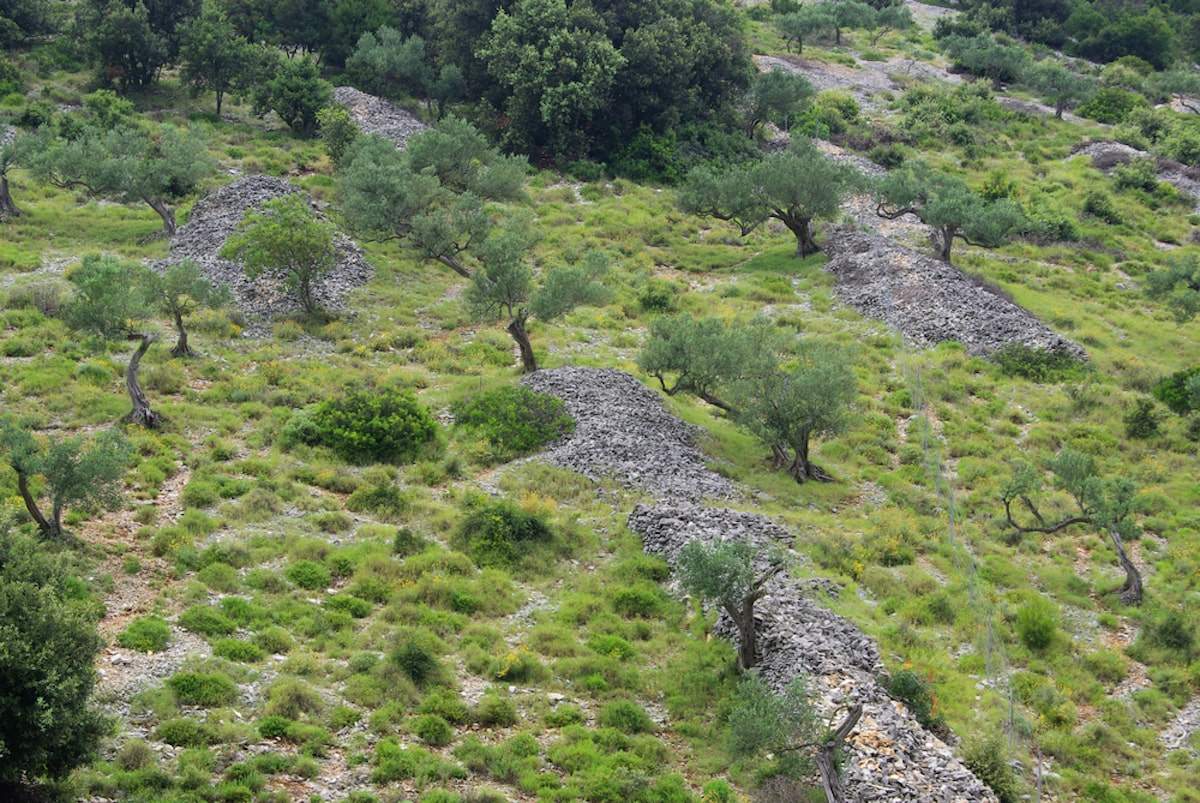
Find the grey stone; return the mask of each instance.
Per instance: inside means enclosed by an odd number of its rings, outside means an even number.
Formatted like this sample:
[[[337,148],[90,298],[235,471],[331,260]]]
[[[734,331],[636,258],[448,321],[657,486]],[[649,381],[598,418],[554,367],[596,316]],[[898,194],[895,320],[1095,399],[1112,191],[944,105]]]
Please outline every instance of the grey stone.
[[[384,99],[360,91],[350,86],[340,86],[334,89],[334,100],[347,109],[351,118],[363,133],[380,136],[393,142],[399,148],[403,148],[411,137],[429,127],[409,112]]]

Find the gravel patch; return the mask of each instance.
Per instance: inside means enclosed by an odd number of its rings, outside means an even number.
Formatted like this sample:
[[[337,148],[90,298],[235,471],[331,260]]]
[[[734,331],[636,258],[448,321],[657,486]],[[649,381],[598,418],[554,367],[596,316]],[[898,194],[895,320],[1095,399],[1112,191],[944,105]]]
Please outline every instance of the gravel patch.
[[[1168,751],[1187,748],[1190,737],[1200,730],[1200,697],[1192,699],[1176,716],[1161,734],[1159,738]]]
[[[403,148],[410,137],[427,129],[429,127],[408,111],[384,99],[368,94],[349,86],[339,86],[334,89],[334,100],[347,109],[351,118],[363,133],[380,136],[391,141],[399,148]]]
[[[158,685],[174,674],[190,659],[203,658],[211,655],[211,646],[202,637],[172,625],[170,641],[166,649],[160,652],[142,652],[113,645],[105,648],[98,661],[98,676],[97,692],[105,710],[127,721],[131,719],[130,706],[133,698],[140,692]],[[139,723],[132,723],[133,730],[125,729],[125,736],[147,736],[139,727]]]
[[[768,586],[768,593],[755,607],[760,660],[758,671],[767,684],[780,691],[798,676],[806,677],[818,709],[827,717],[842,707],[861,703],[864,715],[846,742],[845,784],[848,800],[870,801],[995,801],[994,795],[955,757],[950,747],[922,727],[903,705],[891,699],[877,679],[882,670],[877,644],[852,623],[811,601],[805,582],[778,576]],[[792,544],[792,534],[768,518],[752,513],[673,504],[636,507],[629,518],[629,527],[643,538],[644,548],[673,564],[683,546],[695,538],[711,544],[731,540],[747,540],[761,547],[775,543]],[[731,639],[737,636],[732,622],[722,612],[716,632]]]
[[[534,372],[521,381],[531,389],[560,397],[577,423],[574,432],[542,454],[541,458],[595,480],[613,478],[625,485],[641,488],[659,496],[678,499],[723,498],[733,496],[732,483],[708,469],[704,456],[694,443],[697,430],[666,411],[657,395],[627,373],[609,369],[567,367]]]
[[[936,81],[960,84],[962,78],[937,65],[897,55],[882,61],[860,60],[854,67],[838,63],[828,63],[796,55],[773,56],[755,55],[754,60],[758,69],[763,72],[779,69],[805,77],[817,91],[831,90],[845,92],[853,96],[864,109],[876,111],[884,108],[894,95],[901,93],[913,83]]]
[[[298,295],[287,288],[283,271],[269,271],[252,280],[247,277],[241,263],[221,258],[219,252],[249,210],[261,208],[266,201],[302,191],[286,179],[260,175],[251,175],[218,189],[197,201],[187,222],[172,239],[168,258],[154,266],[160,268],[185,259],[195,260],[212,284],[228,286],[238,307],[252,317],[269,318],[298,311],[301,307]],[[344,308],[347,292],[370,281],[374,272],[358,246],[347,237],[339,233],[334,241],[338,259],[335,268],[315,282],[313,292],[316,302],[326,309],[335,310]]]
[[[1022,307],[953,266],[904,247],[878,234],[856,231],[848,227],[834,227],[827,234],[824,247],[830,258],[825,267],[837,278],[836,293],[840,299],[866,316],[883,320],[920,346],[930,346],[946,340],[960,341],[971,354],[987,355],[1013,343],[1068,354],[1078,359],[1087,359],[1083,348],[1052,331]]]

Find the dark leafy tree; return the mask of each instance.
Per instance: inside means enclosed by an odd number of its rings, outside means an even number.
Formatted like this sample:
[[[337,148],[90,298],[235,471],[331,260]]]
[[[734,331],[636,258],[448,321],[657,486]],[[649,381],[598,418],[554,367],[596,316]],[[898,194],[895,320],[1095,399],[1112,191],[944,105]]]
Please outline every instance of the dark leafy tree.
[[[88,45],[99,67],[101,79],[107,84],[114,84],[125,90],[147,87],[156,79],[159,71],[169,58],[169,46],[164,37],[152,28],[146,6],[139,4],[131,7],[120,0],[111,0],[105,4],[97,4],[88,17],[83,29]]]
[[[159,335],[146,327],[151,307],[147,292],[147,269],[137,264],[123,262],[111,256],[88,255],[70,277],[76,293],[64,308],[64,318],[72,328],[108,340],[123,339],[139,342],[125,372],[126,388],[133,408],[124,420],[153,429],[160,423],[160,416],[153,411],[140,385],[139,370],[142,359]]]
[[[829,724],[822,724],[811,702],[805,678],[799,675],[779,694],[774,693],[758,675],[751,674],[744,677],[738,687],[729,720],[731,751],[738,756],[745,757],[771,753],[782,759],[780,768],[785,775],[797,778],[807,778],[815,762],[828,803],[842,803],[847,800],[838,766],[838,754],[844,741],[853,731],[862,715],[862,704],[835,711]],[[844,713],[841,722],[834,727],[832,720]]]
[[[436,261],[469,278],[472,274],[464,256],[485,240],[491,228],[490,216],[484,207],[485,200],[513,200],[521,195],[527,165],[523,158],[503,156],[477,131],[463,120],[450,116],[431,129],[410,139],[404,151],[398,151],[391,142],[375,137],[362,137],[347,155],[339,182],[344,218],[358,235],[375,240],[401,239],[416,249],[422,258]]]
[[[335,104],[324,108],[318,114],[318,122],[321,138],[335,167],[340,167],[346,155],[361,133],[345,107]]]
[[[811,461],[810,440],[840,434],[848,424],[850,407],[857,395],[857,382],[847,354],[839,347],[816,340],[802,340],[796,345],[794,356],[784,368],[764,372],[738,384],[734,403],[739,421],[771,448],[776,466],[785,469],[799,483],[808,480],[831,481],[831,477]]]
[[[214,165],[203,139],[197,134],[169,126],[147,129],[123,125],[109,130],[89,125],[74,139],[54,138],[44,131],[29,166],[36,176],[60,188],[80,189],[95,197],[111,199],[123,203],[144,202],[158,214],[163,224],[163,234],[170,236],[176,232],[175,212],[171,204],[194,191],[201,180],[212,172]]]
[[[531,316],[545,322],[558,318],[580,305],[604,303],[608,294],[600,282],[607,271],[607,260],[597,252],[592,253],[578,264],[554,269],[543,275],[541,285],[534,289],[533,273],[528,263],[528,253],[532,242],[529,233],[520,226],[510,225],[490,236],[480,249],[480,268],[473,273],[466,300],[475,316],[483,320],[508,319],[506,329],[518,346],[524,372],[535,372],[538,366],[528,333],[528,323]]]
[[[774,367],[774,350],[769,324],[757,321],[747,326],[729,325],[717,318],[694,318],[687,313],[674,316],[657,318],[651,322],[649,336],[638,358],[639,368],[657,378],[664,392],[672,396],[680,392],[689,393],[726,412],[733,412],[732,404],[721,396],[735,384]]]
[[[347,70],[354,79],[357,85],[374,94],[391,97],[409,94],[423,98],[428,106],[436,109],[437,117],[441,119],[448,104],[462,98],[465,87],[462,71],[457,65],[448,64],[436,69],[428,50],[425,39],[417,35],[406,36],[396,29],[384,26],[376,32],[364,34],[347,62]]]
[[[991,80],[996,86],[1017,81],[1025,74],[1029,59],[1026,50],[1018,44],[1000,41],[988,34],[980,34],[974,37],[952,36],[942,40],[943,47],[950,56],[956,66],[974,75]]]
[[[756,644],[755,605],[767,592],[768,583],[786,568],[786,564],[776,555],[767,560],[750,542],[730,540],[709,547],[700,541],[691,541],[680,552],[676,567],[682,587],[690,594],[706,602],[718,605],[733,622],[738,634],[738,667],[744,671],[756,666],[759,657]],[[763,569],[755,568],[756,561],[768,564]]]
[[[172,356],[182,357],[195,355],[189,344],[185,319],[201,307],[217,307],[227,302],[229,297],[226,287],[215,287],[202,273],[197,263],[189,259],[168,265],[161,273],[149,272],[146,277],[147,291],[154,306],[162,313],[171,317],[177,334],[176,344],[171,351]]]
[[[814,91],[810,82],[802,76],[777,68],[757,75],[744,102],[744,116],[747,133],[751,138],[762,124],[772,123],[786,131],[797,116],[802,113]]]
[[[1017,204],[1006,198],[988,200],[971,190],[964,181],[954,176],[933,171],[920,162],[889,172],[876,188],[877,214],[885,219],[894,219],[911,214],[933,229],[938,257],[950,263],[953,242],[957,239],[975,246],[992,248],[1002,244],[1022,225],[1023,216]]]
[[[55,4],[47,0],[0,0],[0,47],[8,48],[18,44],[30,37],[54,32],[59,29],[59,21]]]
[[[334,66],[343,66],[364,34],[394,24],[396,17],[392,0],[331,0],[327,2],[328,20],[321,45],[321,53],[325,62]]]
[[[317,216],[308,201],[298,192],[265,202],[261,210],[249,212],[221,250],[222,256],[242,262],[249,278],[256,278],[266,272],[282,272],[288,286],[295,291],[305,312],[319,317],[323,312],[314,293],[316,282],[336,265],[335,228],[332,223]]]
[[[910,30],[915,27],[915,21],[911,11],[908,6],[901,3],[890,3],[876,10],[870,23],[867,27],[872,31],[870,42],[872,46],[876,46],[887,33],[895,31],[897,32]]]
[[[814,219],[831,217],[837,213],[843,200],[864,182],[862,175],[850,165],[832,160],[821,152],[810,140],[794,137],[788,149],[771,155],[751,165],[719,170],[705,166],[690,172],[680,193],[679,202],[684,211],[733,222],[745,236],[773,217],[783,223],[796,238],[798,257],[806,257],[820,250],[813,239],[811,224]]]
[[[103,643],[96,629],[97,609],[81,591],[87,584],[70,573],[66,560],[35,540],[0,531],[0,666],[0,743],[4,749],[4,761],[0,762],[0,793],[8,800],[39,799],[27,787],[61,779],[94,758],[109,723],[90,700],[96,681],[95,659]]]
[[[296,133],[302,136],[311,136],[316,131],[318,112],[329,104],[332,97],[332,86],[320,76],[319,69],[314,59],[307,57],[287,59],[275,59],[271,77],[259,83],[255,90],[254,105],[256,113],[262,115],[272,111]]]
[[[876,17],[875,9],[867,3],[856,0],[822,0],[821,5],[827,9],[831,20],[835,36],[835,44],[840,47],[843,29],[850,28],[866,28],[871,26]]]
[[[112,507],[120,500],[121,482],[132,456],[131,447],[118,430],[109,430],[86,441],[80,437],[49,437],[41,440],[11,417],[0,420],[0,450],[17,478],[17,489],[29,515],[44,538],[59,539],[65,535],[62,519],[68,508]],[[49,512],[43,512],[38,496],[44,497],[49,506]]]
[[[218,6],[208,5],[202,14],[185,25],[182,31],[181,54],[182,68],[181,77],[195,92],[212,91],[215,95],[217,117],[221,114],[225,93],[244,85],[253,65],[253,52],[248,41],[237,32],[232,22]]]
[[[1137,536],[1137,528],[1132,518],[1137,487],[1126,477],[1102,477],[1094,459],[1089,455],[1067,448],[1059,452],[1047,465],[1053,477],[1054,488],[1067,494],[1074,504],[1074,512],[1056,516],[1043,513],[1037,501],[1043,489],[1043,472],[1024,461],[1016,464],[1012,475],[1000,493],[1006,520],[1017,536],[1032,533],[1053,534],[1075,526],[1086,526],[1106,532],[1109,536],[1126,579],[1119,592],[1121,600],[1127,604],[1138,605],[1143,599],[1143,582],[1139,571],[1126,552],[1124,541]]]

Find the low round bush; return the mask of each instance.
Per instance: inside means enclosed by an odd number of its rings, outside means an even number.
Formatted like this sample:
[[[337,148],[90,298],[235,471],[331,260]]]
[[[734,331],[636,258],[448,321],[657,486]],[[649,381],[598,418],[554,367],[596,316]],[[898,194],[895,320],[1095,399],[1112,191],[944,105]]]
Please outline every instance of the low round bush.
[[[284,442],[328,447],[344,459],[358,463],[384,462],[403,463],[414,461],[436,438],[437,425],[427,408],[420,404],[411,392],[395,388],[354,390],[336,399],[322,402],[294,416],[285,428]]]
[[[211,743],[213,739],[212,730],[196,720],[188,718],[175,718],[163,722],[155,731],[155,738],[167,744],[178,747],[198,747]]]
[[[1029,648],[1035,650],[1044,650],[1053,642],[1057,629],[1057,611],[1053,603],[1042,597],[1034,597],[1019,608],[1016,617],[1016,629],[1023,643]]]
[[[159,652],[166,649],[170,641],[171,633],[169,624],[159,616],[143,616],[132,621],[117,637],[117,643],[122,647],[143,652]]]
[[[628,734],[634,734],[650,732],[654,729],[654,723],[642,707],[630,700],[615,700],[604,705],[601,709],[599,715],[599,721],[602,726],[614,728]]]
[[[213,646],[213,655],[237,662],[250,663],[259,661],[265,656],[262,648],[251,642],[238,639],[227,638],[218,640]]]
[[[322,590],[328,587],[332,579],[330,571],[324,566],[314,561],[308,560],[301,560],[293,563],[286,569],[285,576],[298,587],[309,590]]]
[[[467,553],[478,565],[502,567],[514,565],[533,545],[549,543],[553,537],[551,529],[543,519],[525,511],[508,500],[484,500],[471,503],[467,515],[455,532],[452,541],[455,547]]]
[[[422,741],[431,746],[438,747],[448,745],[453,737],[453,730],[450,724],[443,718],[435,714],[424,714],[415,718],[412,723],[412,732]]]
[[[176,698],[181,704],[210,707],[232,703],[237,698],[237,686],[228,676],[216,673],[181,672],[172,676],[167,682],[168,687],[174,692]]]
[[[185,611],[179,618],[180,625],[189,631],[208,636],[232,634],[236,629],[235,622],[219,610],[210,606],[193,606]]]
[[[544,445],[574,430],[574,421],[566,411],[564,403],[558,398],[533,391],[521,385],[511,385],[481,393],[455,406],[453,410],[457,425],[483,438],[491,448],[491,456],[498,461],[506,461],[535,451]]]
[[[1200,408],[1200,367],[1194,367],[1174,373],[1160,381],[1154,388],[1152,394],[1176,414],[1183,415]]]

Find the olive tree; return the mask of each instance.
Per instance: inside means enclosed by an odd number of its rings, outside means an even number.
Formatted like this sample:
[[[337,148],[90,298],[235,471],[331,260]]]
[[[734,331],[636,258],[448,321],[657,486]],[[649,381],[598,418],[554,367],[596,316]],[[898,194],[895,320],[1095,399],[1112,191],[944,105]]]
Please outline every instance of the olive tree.
[[[738,384],[735,403],[738,420],[771,448],[776,466],[785,469],[798,482],[809,480],[830,481],[830,476],[810,460],[810,443],[813,438],[829,437],[842,433],[848,424],[850,407],[857,394],[857,383],[847,353],[839,347],[818,340],[800,340],[789,363],[781,369],[769,370]]]
[[[835,36],[835,44],[841,46],[842,28],[866,28],[871,26],[876,16],[876,11],[872,6],[859,0],[824,0],[819,5],[825,8],[831,20]]]
[[[181,45],[182,79],[194,92],[211,91],[215,94],[216,116],[220,117],[225,93],[244,85],[253,65],[255,51],[248,41],[239,34],[223,9],[218,5],[206,4],[201,14],[188,22],[182,29]]]
[[[81,189],[91,196],[126,203],[143,202],[150,206],[162,220],[164,235],[173,236],[176,230],[175,212],[171,204],[195,190],[201,180],[213,171],[214,163],[207,151],[205,142],[198,134],[167,125],[151,128],[122,125],[108,130],[95,126],[87,126],[74,138],[54,137],[43,131],[28,165],[36,177],[63,189]]]
[[[827,724],[822,723],[811,701],[806,678],[801,675],[794,678],[781,693],[775,693],[758,675],[750,674],[742,679],[737,689],[729,719],[731,753],[740,758],[770,753],[777,757],[782,774],[795,778],[810,776],[812,764],[816,764],[827,803],[843,803],[846,799],[837,760],[837,754],[845,740],[858,724],[863,712],[861,703],[835,711]],[[835,726],[832,722],[844,711],[841,722]]]
[[[767,593],[767,584],[786,567],[777,555],[761,572],[754,566],[759,550],[746,541],[723,541],[711,547],[694,539],[679,552],[676,568],[682,587],[690,594],[706,602],[719,606],[733,622],[738,634],[738,667],[744,671],[756,665],[758,658],[754,612],[756,603]]]
[[[150,272],[146,278],[146,289],[152,303],[160,313],[170,316],[176,330],[177,340],[170,353],[176,357],[192,356],[194,352],[190,347],[184,319],[202,307],[218,307],[227,302],[229,297],[228,288],[215,286],[201,272],[198,264],[191,260],[183,260],[166,266],[160,273]]]
[[[321,316],[323,312],[314,294],[314,284],[336,266],[335,228],[332,223],[317,216],[307,199],[297,192],[267,201],[260,210],[249,212],[228,239],[220,252],[222,257],[242,262],[247,276],[254,279],[268,272],[281,272],[289,288],[296,292],[303,309],[307,314]]]
[[[793,119],[801,113],[815,91],[810,82],[802,76],[775,68],[767,72],[759,73],[752,83],[744,103],[744,116],[747,135],[753,137],[759,126],[769,122],[788,130]]]
[[[818,251],[811,229],[813,219],[831,217],[837,213],[843,200],[855,190],[864,185],[864,177],[853,166],[832,159],[823,153],[808,139],[794,137],[787,150],[767,156],[748,166],[738,166],[722,170],[705,165],[690,171],[680,192],[679,203],[684,211],[733,222],[745,237],[769,219],[780,220],[797,239],[797,256],[806,257]]]
[[[1038,500],[1044,486],[1042,472],[1027,462],[1018,462],[1001,492],[1006,521],[1017,536],[1031,533],[1053,534],[1075,526],[1088,526],[1107,533],[1116,553],[1118,561],[1125,574],[1125,580],[1118,593],[1123,603],[1134,605],[1140,604],[1144,595],[1141,574],[1126,552],[1124,541],[1137,535],[1137,527],[1131,518],[1137,489],[1133,482],[1124,477],[1102,477],[1094,457],[1065,447],[1046,466],[1052,475],[1053,488],[1067,494],[1074,506],[1074,511],[1051,517],[1043,513]]]
[[[801,5],[794,11],[778,16],[775,21],[776,28],[787,44],[789,49],[794,45],[798,52],[802,52],[805,41],[811,40],[823,32],[833,30],[834,21],[830,10],[823,4]]]
[[[961,178],[932,170],[921,163],[890,171],[876,186],[876,212],[881,217],[891,220],[911,214],[934,230],[934,239],[938,257],[947,263],[951,261],[952,245],[956,239],[976,246],[992,248],[1001,245],[1022,225],[1024,217],[1018,206],[1007,198],[990,200],[971,190]]]
[[[1054,59],[1045,59],[1026,70],[1025,81],[1048,101],[1054,105],[1056,119],[1062,119],[1064,112],[1086,100],[1095,91],[1095,82],[1091,79],[1074,72]]]
[[[311,136],[317,130],[317,118],[319,111],[329,105],[332,95],[332,85],[321,77],[319,68],[314,60],[307,56],[299,58],[280,58],[270,51],[262,51],[260,57],[263,63],[256,68],[260,74],[260,80],[256,80],[253,101],[255,113],[262,116],[272,111],[295,133],[303,137]]]
[[[76,292],[64,308],[64,318],[72,328],[108,340],[121,339],[137,341],[138,345],[131,357],[125,372],[126,387],[133,408],[124,420],[153,429],[161,419],[152,409],[140,385],[139,376],[140,362],[159,335],[146,327],[151,305],[147,290],[147,269],[138,264],[122,262],[113,256],[87,255],[80,266],[69,276]]]
[[[117,430],[108,430],[86,441],[80,437],[50,436],[44,439],[37,438],[32,431],[12,418],[0,419],[0,449],[17,479],[17,490],[28,513],[43,537],[57,540],[65,535],[62,520],[65,511],[72,507],[112,506],[120,499],[120,482],[130,462],[131,450],[125,438]],[[39,503],[39,496],[44,497],[50,507],[45,513]]]
[[[474,273],[465,298],[474,316],[484,320],[507,319],[506,329],[517,344],[524,372],[536,371],[538,366],[528,333],[528,322],[531,316],[545,322],[560,317],[579,305],[603,303],[608,294],[600,282],[607,270],[607,260],[599,252],[592,252],[578,264],[556,268],[544,274],[540,285],[534,288],[533,273],[527,261],[532,238],[519,225],[492,235],[480,248],[480,267]]]
[[[0,222],[4,222],[23,215],[21,211],[12,198],[9,181],[11,172],[16,168],[22,166],[28,155],[26,149],[29,143],[27,135],[14,133],[6,138],[4,132],[0,129]]]
[[[344,156],[338,182],[344,220],[359,237],[375,240],[400,240],[413,247],[422,258],[439,262],[463,277],[471,278],[471,269],[465,255],[484,241],[493,226],[485,202],[512,200],[521,196],[527,164],[523,158],[500,155],[470,123],[449,116],[433,128],[410,138],[404,151],[398,151],[391,142],[372,136],[360,137]]]
[[[867,26],[872,32],[870,42],[872,47],[876,46],[885,34],[891,31],[905,31],[914,28],[916,24],[912,13],[908,6],[902,3],[891,3],[881,8],[876,9],[872,18]]]
[[[88,585],[69,572],[66,558],[33,539],[4,531],[0,525],[0,656],[0,748],[4,749],[0,769],[0,788],[9,800],[40,800],[43,796],[21,789],[59,780],[93,759],[110,723],[91,702],[96,680],[96,658],[103,643],[97,631],[95,607],[79,594]]]
[[[657,378],[663,391],[672,397],[680,392],[689,393],[726,412],[734,411],[731,402],[723,397],[728,389],[736,383],[773,367],[774,351],[769,323],[758,320],[748,325],[728,324],[717,318],[695,318],[687,313],[673,316],[657,318],[651,322],[648,337],[637,359],[639,369]]]

